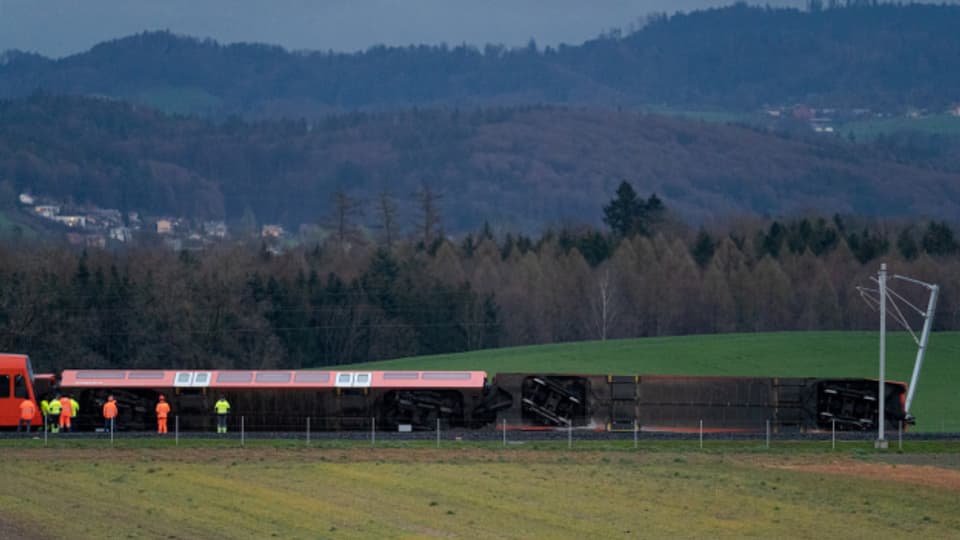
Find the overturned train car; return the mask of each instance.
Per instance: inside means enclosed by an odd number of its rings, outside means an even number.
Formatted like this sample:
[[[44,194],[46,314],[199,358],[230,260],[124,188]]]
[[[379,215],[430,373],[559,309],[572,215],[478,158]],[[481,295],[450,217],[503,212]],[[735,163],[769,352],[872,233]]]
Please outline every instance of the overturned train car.
[[[34,374],[26,355],[0,354],[0,428],[15,428],[19,419],[21,402],[28,398],[36,403],[62,393],[72,395],[81,405],[75,422],[81,431],[101,427],[101,407],[111,393],[119,402],[119,429],[149,429],[155,425],[154,409],[159,395],[164,393],[182,430],[206,430],[214,428],[213,403],[223,394],[232,404],[230,422],[237,428],[242,417],[248,430],[289,431],[303,430],[308,419],[315,430],[366,430],[375,422],[378,429],[435,429],[438,423],[445,429],[549,429],[570,427],[584,429],[663,431],[698,430],[701,420],[706,431],[756,431],[764,429],[767,419],[775,429],[804,431],[821,429],[874,430],[879,415],[878,382],[866,379],[738,377],[638,376],[502,373],[491,378],[479,371],[234,371],[113,370],[66,370],[59,376]],[[885,387],[885,417],[889,428],[908,418],[904,411],[905,384],[889,381]],[[38,406],[33,426],[42,422]]]
[[[552,429],[569,427],[604,430],[679,431],[699,430],[701,420],[706,432],[762,431],[768,419],[777,430],[875,430],[879,415],[878,382],[867,379],[845,379],[639,375],[635,376],[503,373],[490,378],[480,371],[141,371],[72,370],[63,372],[58,390],[71,393],[81,404],[80,429],[99,426],[99,411],[108,394],[113,394],[120,403],[120,425],[128,430],[154,426],[154,407],[159,393],[165,394],[184,431],[213,429],[212,405],[222,394],[232,403],[231,422],[237,425],[243,416],[247,430],[302,431],[308,416],[315,430],[368,430],[374,422],[378,429],[394,430],[404,426],[417,430],[435,429],[438,423],[445,429]],[[904,410],[905,384],[891,381],[885,387],[885,419],[890,429],[908,418]]]

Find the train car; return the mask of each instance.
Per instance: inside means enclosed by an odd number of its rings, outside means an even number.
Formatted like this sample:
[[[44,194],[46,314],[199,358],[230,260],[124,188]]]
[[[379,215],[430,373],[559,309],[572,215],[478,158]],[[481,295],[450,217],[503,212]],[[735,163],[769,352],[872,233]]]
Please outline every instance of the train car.
[[[775,429],[805,431],[822,429],[861,430],[875,429],[879,417],[878,382],[870,379],[842,379],[645,375],[628,376],[551,374],[498,374],[495,379],[496,391],[505,396],[519,396],[509,407],[498,409],[498,417],[508,425],[523,428],[536,427],[580,427],[611,430],[632,430],[635,426],[642,431],[698,431],[701,421],[705,430],[733,432],[763,430],[768,419]],[[888,381],[885,386],[885,424],[894,430],[899,422],[907,419],[904,409],[906,384]]]
[[[213,405],[221,395],[231,403],[230,423],[238,424],[242,416],[248,430],[292,431],[303,430],[308,416],[316,430],[342,430],[367,429],[375,422],[382,429],[396,429],[401,425],[409,425],[411,429],[433,429],[438,421],[447,428],[466,428],[493,422],[491,418],[482,417],[486,374],[479,371],[263,371],[65,370],[61,377],[59,391],[70,394],[79,401],[81,414],[77,422],[81,429],[93,428],[102,423],[97,413],[110,394],[117,398],[119,413],[117,424],[124,429],[143,429],[155,425],[154,407],[159,396],[164,395],[183,430],[205,430],[213,427]]]
[[[232,403],[230,421],[236,428],[242,416],[247,430],[300,431],[309,419],[315,430],[367,430],[374,422],[378,429],[434,429],[438,422],[445,429],[554,429],[568,427],[599,430],[694,431],[702,424],[706,431],[761,431],[768,420],[776,430],[874,430],[879,416],[878,383],[868,379],[777,378],[767,377],[695,377],[689,376],[501,373],[490,379],[483,371],[433,371],[65,370],[58,381],[52,375],[34,375],[26,355],[0,355],[0,427],[15,427],[22,399],[52,399],[57,393],[69,394],[80,403],[77,430],[92,430],[102,426],[100,412],[108,394],[116,396],[119,407],[118,428],[135,430],[150,429],[155,425],[154,407],[160,394],[165,395],[182,430],[213,430],[213,403],[222,395]],[[904,411],[905,383],[887,382],[885,389],[885,420],[890,429],[908,418]]]

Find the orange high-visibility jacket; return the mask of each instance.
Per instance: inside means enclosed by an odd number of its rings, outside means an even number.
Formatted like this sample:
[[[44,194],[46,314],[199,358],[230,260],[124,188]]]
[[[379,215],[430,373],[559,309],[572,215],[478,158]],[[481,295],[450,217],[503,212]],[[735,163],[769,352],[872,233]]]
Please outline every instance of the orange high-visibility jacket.
[[[72,408],[73,410],[71,399],[67,397],[62,397],[59,401],[61,405],[61,409],[60,414],[62,416],[72,416]]]
[[[158,403],[156,407],[156,411],[158,419],[163,419],[167,418],[167,416],[170,410],[170,406],[167,402],[163,401],[163,402]]]
[[[27,420],[31,420],[35,416],[36,412],[36,408],[32,401],[27,399],[20,403],[21,419]]]
[[[117,405],[115,400],[112,400],[105,403],[103,407],[103,414],[104,418],[108,419],[115,418],[118,413]]]

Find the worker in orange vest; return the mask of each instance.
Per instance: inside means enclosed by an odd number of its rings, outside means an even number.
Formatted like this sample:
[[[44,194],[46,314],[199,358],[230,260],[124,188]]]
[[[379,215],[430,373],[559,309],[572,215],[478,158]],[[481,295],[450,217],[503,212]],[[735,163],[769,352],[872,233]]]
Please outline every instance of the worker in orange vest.
[[[159,401],[156,407],[156,411],[158,424],[158,434],[162,434],[167,433],[167,417],[170,410],[170,406],[165,400],[165,396],[161,395],[159,397]]]
[[[109,395],[107,402],[103,405],[104,431],[108,432],[112,432],[116,430],[115,422],[118,412],[116,401],[113,395]]]
[[[59,419],[59,426],[61,431],[71,431],[71,420],[73,408],[72,401],[69,396],[64,395],[59,400],[61,407]]]
[[[21,402],[20,406],[20,413],[21,411],[20,419],[18,423],[17,432],[20,432],[21,427],[25,425],[27,434],[29,433],[32,425],[32,420],[36,413],[36,408],[32,400],[26,399]]]

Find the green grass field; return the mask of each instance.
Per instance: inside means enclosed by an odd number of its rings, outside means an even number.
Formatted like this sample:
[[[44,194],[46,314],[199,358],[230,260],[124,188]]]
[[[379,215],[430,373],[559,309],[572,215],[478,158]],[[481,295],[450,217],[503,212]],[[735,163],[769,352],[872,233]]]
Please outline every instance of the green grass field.
[[[827,463],[804,456],[778,457],[732,454],[532,451],[528,450],[248,449],[113,450],[5,450],[0,461],[0,537],[9,538],[704,538],[821,538],[840,535],[845,538],[957,538],[960,522],[956,509],[960,470],[907,463],[891,464],[839,455]]]
[[[944,114],[938,114],[918,118],[900,117],[862,120],[848,123],[838,127],[838,132],[845,136],[852,131],[858,140],[870,140],[882,135],[905,131],[916,131],[929,134],[934,134],[956,136],[960,135],[960,117]]]
[[[878,378],[878,334],[874,332],[793,332],[785,333],[704,335],[544,345],[400,359],[364,364],[366,369],[483,370],[492,375],[498,372],[527,372],[768,376],[789,377],[855,377]],[[960,332],[942,332],[932,334],[912,412],[917,418],[917,429],[921,431],[960,431]],[[889,380],[909,381],[916,353],[916,345],[907,333],[889,333],[887,340],[887,376]]]

